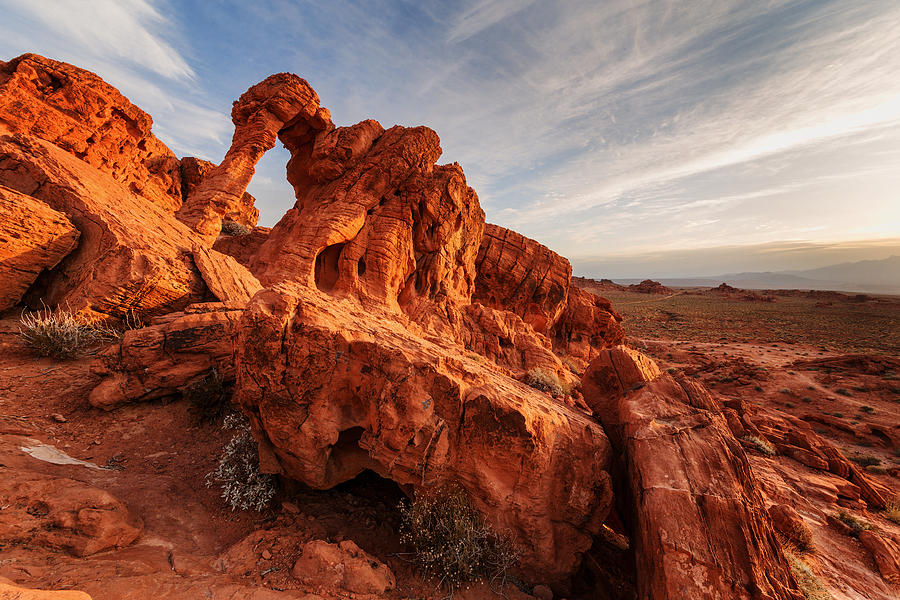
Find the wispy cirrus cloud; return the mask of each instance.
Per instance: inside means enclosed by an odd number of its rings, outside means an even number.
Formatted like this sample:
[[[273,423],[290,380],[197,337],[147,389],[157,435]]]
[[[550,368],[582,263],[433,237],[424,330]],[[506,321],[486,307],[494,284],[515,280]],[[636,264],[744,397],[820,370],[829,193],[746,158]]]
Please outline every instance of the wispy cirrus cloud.
[[[217,159],[228,145],[228,104],[249,86],[272,72],[293,71],[308,79],[340,125],[374,117],[384,124],[429,125],[441,135],[445,161],[461,162],[491,221],[517,229],[572,258],[577,271],[604,255],[693,248],[802,239],[820,242],[890,236],[900,228],[900,78],[900,6],[893,0],[770,0],[761,3],[738,0],[570,0],[558,2],[464,0],[460,2],[391,0],[362,4],[350,1],[275,0],[265,3],[144,0],[119,3],[101,27],[86,14],[69,15],[77,25],[60,24],[55,4],[0,0],[8,17],[0,49],[7,56],[30,49],[96,70],[154,116],[157,132],[178,151]],[[263,224],[273,224],[293,202],[292,190],[284,181],[285,152],[277,150],[264,157],[250,191],[258,196]]]

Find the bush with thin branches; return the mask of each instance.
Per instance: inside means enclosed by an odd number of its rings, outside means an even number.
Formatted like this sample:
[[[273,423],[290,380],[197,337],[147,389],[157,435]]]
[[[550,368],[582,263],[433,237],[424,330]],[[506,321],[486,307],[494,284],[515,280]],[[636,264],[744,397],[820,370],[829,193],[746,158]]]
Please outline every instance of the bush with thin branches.
[[[232,414],[225,418],[223,428],[233,430],[237,432],[225,446],[217,468],[207,475],[207,486],[218,484],[222,490],[222,498],[231,506],[232,510],[243,509],[263,510],[271,501],[275,494],[275,479],[272,475],[261,473],[259,469],[259,459],[257,445],[249,430],[249,423],[244,415]]]
[[[464,491],[457,486],[445,486],[426,492],[420,491],[411,503],[405,502],[400,504],[401,523],[400,540],[413,550],[415,559],[427,576],[437,577],[441,585],[452,591],[466,583],[484,580],[504,582],[509,568],[515,564],[519,556],[509,536],[499,534],[486,523],[480,513],[471,506]]]

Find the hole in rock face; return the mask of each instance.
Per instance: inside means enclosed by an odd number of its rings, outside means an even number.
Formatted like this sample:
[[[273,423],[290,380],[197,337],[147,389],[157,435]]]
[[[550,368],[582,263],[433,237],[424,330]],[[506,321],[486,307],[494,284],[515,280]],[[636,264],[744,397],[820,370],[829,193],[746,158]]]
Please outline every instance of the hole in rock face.
[[[358,262],[358,269],[357,267],[358,274],[361,278],[366,272],[366,265],[365,258],[361,256]]]
[[[394,508],[398,506],[401,500],[406,499],[407,495],[397,483],[392,480],[382,477],[370,469],[365,469],[355,477],[335,487],[336,491],[345,493],[377,503],[383,503],[386,507]]]
[[[325,292],[329,292],[333,290],[339,279],[339,272],[338,268],[340,256],[346,243],[339,243],[327,247],[316,257],[314,279],[318,289]]]

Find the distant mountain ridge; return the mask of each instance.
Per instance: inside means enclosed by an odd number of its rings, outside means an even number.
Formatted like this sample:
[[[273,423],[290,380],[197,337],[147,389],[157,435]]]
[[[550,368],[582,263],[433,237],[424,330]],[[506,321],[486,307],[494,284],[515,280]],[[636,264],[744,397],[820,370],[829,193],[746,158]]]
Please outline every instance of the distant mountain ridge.
[[[712,276],[681,278],[662,278],[656,279],[663,285],[679,287],[714,287],[723,282],[735,287],[747,289],[793,289],[826,290],[891,294],[900,294],[900,256],[892,256],[882,260],[868,260],[832,265],[815,269],[799,271],[767,272],[750,272],[734,273]],[[638,283],[641,279],[616,279],[615,283],[626,284]]]

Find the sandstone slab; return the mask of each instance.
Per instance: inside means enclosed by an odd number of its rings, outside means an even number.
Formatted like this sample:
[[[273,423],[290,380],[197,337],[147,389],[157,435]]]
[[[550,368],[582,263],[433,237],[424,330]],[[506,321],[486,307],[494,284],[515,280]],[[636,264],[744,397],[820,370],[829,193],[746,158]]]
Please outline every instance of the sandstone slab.
[[[55,266],[76,247],[80,234],[66,216],[52,209],[43,202],[0,185],[0,280],[4,284],[0,294],[0,311],[15,306],[40,273]]]
[[[62,550],[81,557],[113,548],[127,546],[138,537],[143,527],[140,519],[130,513],[126,506],[108,492],[77,481],[12,468],[0,468],[0,475],[4,483],[0,493],[0,500],[5,508],[0,513],[0,540],[42,546]]]

